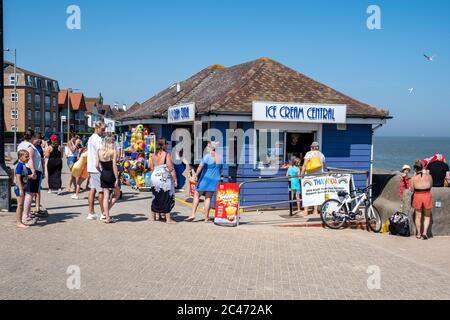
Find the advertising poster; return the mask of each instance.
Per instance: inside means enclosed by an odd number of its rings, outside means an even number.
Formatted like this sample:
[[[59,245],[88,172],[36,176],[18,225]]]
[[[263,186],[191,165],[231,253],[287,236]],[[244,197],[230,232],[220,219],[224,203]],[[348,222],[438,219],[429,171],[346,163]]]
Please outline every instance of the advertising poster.
[[[339,192],[344,191],[348,193],[350,192],[350,187],[352,175],[329,175],[331,176],[311,177],[306,177],[301,180],[302,188],[302,202],[305,207],[322,205],[326,200],[331,199],[339,199],[338,194]]]
[[[239,185],[235,183],[220,183],[217,190],[216,203],[216,211],[214,223],[219,225],[232,226],[237,226],[239,217]]]

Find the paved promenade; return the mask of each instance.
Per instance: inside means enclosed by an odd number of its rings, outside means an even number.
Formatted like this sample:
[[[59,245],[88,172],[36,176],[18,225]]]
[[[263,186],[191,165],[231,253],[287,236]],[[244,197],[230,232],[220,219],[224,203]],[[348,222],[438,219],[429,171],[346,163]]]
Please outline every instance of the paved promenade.
[[[125,188],[124,200],[113,209],[113,213],[120,221],[112,225],[86,220],[87,200],[72,200],[69,195],[59,196],[43,192],[43,202],[51,215],[28,230],[17,230],[14,225],[14,214],[0,212],[0,299],[267,299],[450,299],[450,237],[435,238],[429,241],[420,241],[412,237],[407,239],[357,230],[332,231],[319,228],[285,227],[296,222],[280,216],[281,212],[248,213],[243,216],[244,224],[236,228],[226,228],[204,223],[200,214],[194,223],[181,222],[189,213],[189,208],[178,201],[174,211],[178,224],[172,225],[147,220],[151,201],[150,193],[138,193]],[[66,274],[79,269],[80,289],[72,289],[70,278],[79,273]]]

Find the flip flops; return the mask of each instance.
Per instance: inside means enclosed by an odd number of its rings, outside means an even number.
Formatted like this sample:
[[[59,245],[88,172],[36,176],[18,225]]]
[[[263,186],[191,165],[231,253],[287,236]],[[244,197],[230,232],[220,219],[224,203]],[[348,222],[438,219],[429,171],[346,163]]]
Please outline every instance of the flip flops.
[[[119,220],[112,218],[108,219],[110,220],[104,220],[103,222],[106,224],[113,224],[117,222]]]

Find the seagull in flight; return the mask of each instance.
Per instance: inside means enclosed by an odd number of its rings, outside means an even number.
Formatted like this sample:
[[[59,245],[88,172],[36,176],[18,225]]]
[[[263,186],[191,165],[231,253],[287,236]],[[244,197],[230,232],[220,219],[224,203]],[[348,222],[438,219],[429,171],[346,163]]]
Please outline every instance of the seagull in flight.
[[[435,60],[433,59],[437,56],[436,55],[428,56],[430,55],[424,54],[424,56],[427,60],[431,62]]]
[[[414,88],[409,88],[408,90],[410,94],[412,94],[414,90]]]

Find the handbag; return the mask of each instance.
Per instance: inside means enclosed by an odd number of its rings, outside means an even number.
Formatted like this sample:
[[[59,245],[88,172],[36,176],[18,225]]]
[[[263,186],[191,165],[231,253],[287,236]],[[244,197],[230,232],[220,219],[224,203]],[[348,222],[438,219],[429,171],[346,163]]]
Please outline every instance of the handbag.
[[[316,156],[309,160],[306,167],[306,171],[309,172],[313,172],[317,170],[322,168],[322,164],[320,156]]]
[[[391,216],[389,220],[389,230],[391,235],[396,235],[404,237],[410,237],[410,230],[409,219],[407,215],[403,213],[399,212],[397,212]]]

